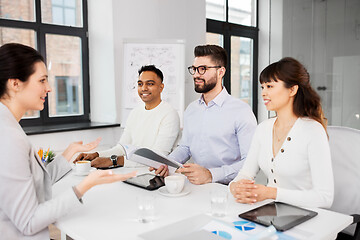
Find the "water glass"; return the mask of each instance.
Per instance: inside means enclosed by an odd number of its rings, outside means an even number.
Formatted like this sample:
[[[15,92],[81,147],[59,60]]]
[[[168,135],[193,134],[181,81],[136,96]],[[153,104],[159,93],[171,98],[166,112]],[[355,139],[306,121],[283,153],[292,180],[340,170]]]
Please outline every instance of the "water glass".
[[[137,199],[138,217],[139,221],[143,223],[146,223],[151,222],[154,220],[155,216],[155,197],[153,196],[139,196]]]
[[[210,192],[211,207],[211,212],[213,216],[218,217],[222,217],[226,215],[227,207],[228,196],[228,192],[227,189],[215,189]]]

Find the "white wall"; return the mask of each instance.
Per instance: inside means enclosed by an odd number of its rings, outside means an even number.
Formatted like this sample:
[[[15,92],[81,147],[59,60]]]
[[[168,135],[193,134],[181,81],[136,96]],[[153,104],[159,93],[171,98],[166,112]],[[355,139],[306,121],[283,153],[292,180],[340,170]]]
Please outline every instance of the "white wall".
[[[88,1],[89,41],[90,85],[90,99],[91,121],[103,122],[120,123],[121,103],[121,98],[119,94],[122,82],[123,72],[123,39],[185,39],[185,66],[191,65],[193,60],[193,50],[196,45],[205,44],[206,23],[205,8],[205,0],[184,0],[180,1],[176,0],[106,0],[98,1],[93,0]],[[50,147],[57,152],[65,149],[69,142],[82,140],[86,142],[93,140],[99,136],[103,138],[100,148],[104,148],[116,144],[121,134],[122,130],[117,128],[100,129],[37,135],[29,136],[36,147]],[[186,71],[185,90],[185,107],[192,101],[196,99],[197,95],[193,89],[193,82],[191,77]]]
[[[258,81],[260,73],[264,68],[270,64],[270,0],[260,0],[259,3],[259,24],[258,22],[259,28],[259,46],[258,69],[258,76],[256,81]],[[268,112],[266,109],[261,96],[261,89],[259,85],[258,92],[258,123],[262,122],[268,118]]]
[[[89,61],[90,83],[90,102],[91,120],[95,122],[106,122],[113,123],[117,121],[116,105],[119,105],[116,101],[116,90],[113,86],[115,85],[114,62],[114,48],[112,2],[111,0],[96,1],[88,1],[88,16],[89,44]]]
[[[193,50],[196,45],[205,44],[206,23],[205,8],[205,0],[196,0],[198,1],[184,0],[180,1],[174,0],[134,0],[130,1],[124,0],[119,1],[113,0],[113,7],[114,48],[115,58],[115,89],[121,90],[123,73],[123,43],[124,39],[180,39],[185,40],[185,66],[191,65],[193,61]],[[185,75],[185,107],[191,102],[197,98],[197,95],[193,89],[194,88],[191,76],[187,73],[187,69],[184,69]],[[121,104],[121,96],[116,94],[116,102]],[[121,113],[121,105],[117,104],[116,109],[119,114]],[[120,122],[121,116],[117,115],[117,122]]]

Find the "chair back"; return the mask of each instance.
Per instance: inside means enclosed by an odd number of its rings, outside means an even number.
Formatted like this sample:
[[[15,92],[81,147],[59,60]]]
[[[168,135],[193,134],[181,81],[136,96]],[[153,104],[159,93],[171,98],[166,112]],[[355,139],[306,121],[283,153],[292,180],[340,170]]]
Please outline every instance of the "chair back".
[[[342,213],[351,215],[352,214],[360,214],[360,130],[344,127],[332,126],[328,126],[327,131],[328,131],[334,177],[335,192],[334,193],[334,201],[331,210]],[[344,232],[353,235],[355,228],[355,223],[348,228]]]

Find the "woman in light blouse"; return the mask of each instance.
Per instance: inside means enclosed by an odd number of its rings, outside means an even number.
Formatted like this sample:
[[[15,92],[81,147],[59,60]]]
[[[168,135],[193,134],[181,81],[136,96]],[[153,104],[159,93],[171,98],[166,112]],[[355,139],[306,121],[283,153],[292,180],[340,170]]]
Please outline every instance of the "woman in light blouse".
[[[273,199],[278,201],[301,206],[312,207],[330,207],[333,201],[334,189],[333,177],[329,145],[326,130],[326,120],[324,119],[319,95],[313,90],[310,84],[309,74],[302,64],[292,58],[284,58],[266,67],[261,73],[260,78],[263,99],[267,110],[276,112],[276,117],[263,121],[257,128],[253,138],[251,146],[243,167],[237,176],[229,185],[232,194],[239,203],[253,203],[267,199]],[[260,168],[267,177],[268,185],[255,184],[254,179]]]
[[[0,239],[49,239],[48,225],[54,222],[60,217],[82,206],[81,196],[92,187],[99,184],[121,181],[133,176],[134,173],[123,175],[114,174],[110,171],[93,171],[78,184],[55,198],[51,197],[51,188],[54,183],[72,169],[69,162],[76,152],[89,151],[98,145],[99,140],[85,145],[80,142],[71,143],[65,151],[45,167],[26,135],[18,123],[27,110],[43,110],[46,96],[51,90],[48,82],[46,69],[43,57],[36,51],[30,47],[19,44],[6,44],[0,47],[0,151],[1,155],[0,160],[1,165],[0,172]]]

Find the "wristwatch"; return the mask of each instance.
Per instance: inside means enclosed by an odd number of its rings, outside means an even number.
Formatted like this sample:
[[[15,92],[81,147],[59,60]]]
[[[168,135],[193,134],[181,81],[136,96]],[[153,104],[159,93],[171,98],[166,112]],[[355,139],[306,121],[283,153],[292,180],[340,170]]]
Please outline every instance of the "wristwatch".
[[[111,154],[110,159],[115,167],[117,164],[117,155],[112,155]]]

